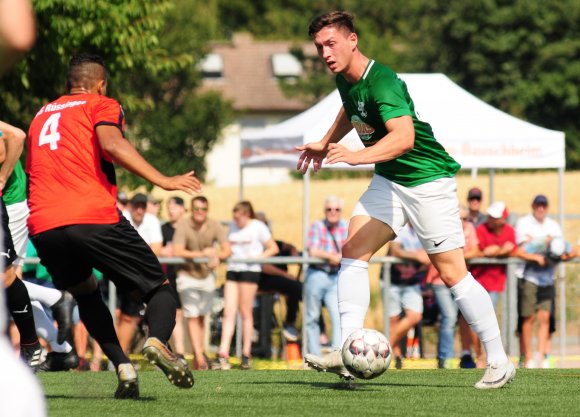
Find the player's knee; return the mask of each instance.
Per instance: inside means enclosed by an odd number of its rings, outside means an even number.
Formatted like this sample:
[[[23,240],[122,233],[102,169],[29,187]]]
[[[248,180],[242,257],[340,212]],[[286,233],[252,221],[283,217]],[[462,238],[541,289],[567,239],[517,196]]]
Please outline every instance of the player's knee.
[[[70,292],[73,296],[86,295],[91,294],[96,291],[98,287],[98,283],[95,277],[91,275],[90,278],[73,287],[67,288],[67,291]]]

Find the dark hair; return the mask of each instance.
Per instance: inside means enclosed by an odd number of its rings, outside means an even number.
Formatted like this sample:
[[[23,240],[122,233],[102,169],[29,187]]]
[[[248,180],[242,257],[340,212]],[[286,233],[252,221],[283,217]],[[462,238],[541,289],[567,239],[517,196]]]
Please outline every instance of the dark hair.
[[[204,196],[197,196],[193,198],[191,202],[191,206],[193,207],[194,202],[199,201],[209,206],[209,204],[208,199]]]
[[[309,26],[308,33],[311,38],[315,36],[319,31],[328,26],[335,26],[337,29],[346,28],[351,32],[355,32],[354,21],[355,16],[348,12],[344,11],[333,11],[321,15],[317,17],[312,20]]]
[[[183,198],[182,198],[178,196],[171,196],[168,201],[174,201],[172,202],[181,206],[184,206],[184,202]]]
[[[69,62],[66,87],[67,85],[67,91],[74,87],[83,86],[81,87],[90,88],[96,81],[108,79],[104,60],[100,55],[83,52],[73,56]]]
[[[256,217],[255,212],[252,205],[249,201],[241,201],[236,204],[233,209],[234,212],[241,211],[247,213],[250,218],[255,219]]]

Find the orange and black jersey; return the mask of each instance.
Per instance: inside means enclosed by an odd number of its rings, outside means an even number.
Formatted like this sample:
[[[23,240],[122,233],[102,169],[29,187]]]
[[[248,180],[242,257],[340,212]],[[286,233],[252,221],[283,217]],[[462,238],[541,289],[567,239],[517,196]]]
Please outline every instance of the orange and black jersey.
[[[111,158],[101,148],[96,133],[96,127],[100,125],[109,125],[116,126],[122,131],[124,127],[124,115],[121,107],[116,100],[96,94],[77,94],[63,96],[41,108],[30,125],[27,149],[26,171],[29,176],[29,199],[30,213],[28,224],[31,235],[62,226],[74,224],[110,224],[118,222],[119,216],[116,206],[116,195],[117,191],[114,167]]]

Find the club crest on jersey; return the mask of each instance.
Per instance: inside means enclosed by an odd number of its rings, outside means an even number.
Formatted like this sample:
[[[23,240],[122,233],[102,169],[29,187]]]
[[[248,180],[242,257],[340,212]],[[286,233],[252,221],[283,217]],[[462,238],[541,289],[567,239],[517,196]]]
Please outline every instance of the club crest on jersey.
[[[364,101],[357,101],[357,110],[362,117],[365,118],[367,117],[367,113],[364,107]]]
[[[358,116],[354,115],[351,119],[351,123],[357,132],[362,141],[366,141],[371,140],[372,136],[375,131],[375,129],[360,119]]]

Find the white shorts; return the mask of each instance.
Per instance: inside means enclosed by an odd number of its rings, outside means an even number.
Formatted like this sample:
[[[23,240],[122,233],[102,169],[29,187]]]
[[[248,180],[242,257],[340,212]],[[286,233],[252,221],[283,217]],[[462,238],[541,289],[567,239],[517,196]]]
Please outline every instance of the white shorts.
[[[423,300],[420,285],[415,285],[402,286],[396,285],[391,285],[388,301],[388,311],[389,317],[399,316],[403,310],[409,310],[420,313],[423,313]]]
[[[413,187],[406,187],[393,182],[375,173],[367,191],[363,194],[353,210],[352,217],[360,215],[369,216],[385,223],[397,234],[407,222],[411,222],[417,233],[418,237],[427,253],[438,253],[452,250],[465,246],[465,240],[459,213],[456,182],[454,178],[443,178]]]
[[[211,312],[214,297],[215,281],[215,275],[211,274],[203,279],[199,279],[183,275],[179,275],[176,280],[176,286],[182,306],[183,316],[187,318],[192,318],[205,316]]]
[[[6,206],[7,212],[9,219],[9,227],[13,242],[15,251],[18,257],[12,264],[16,266],[23,266],[27,250],[29,234],[28,235],[27,221],[29,214],[29,210],[26,199],[25,201]]]

